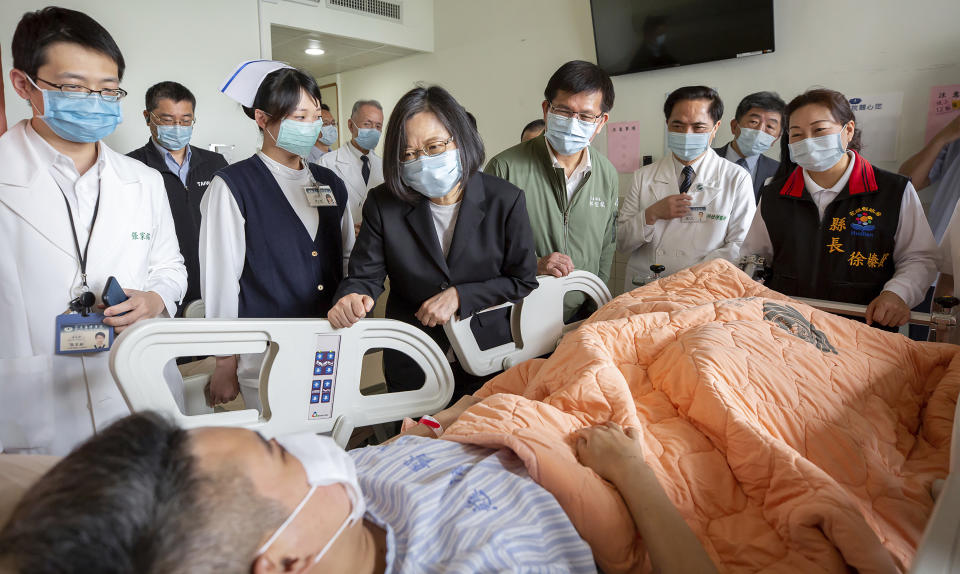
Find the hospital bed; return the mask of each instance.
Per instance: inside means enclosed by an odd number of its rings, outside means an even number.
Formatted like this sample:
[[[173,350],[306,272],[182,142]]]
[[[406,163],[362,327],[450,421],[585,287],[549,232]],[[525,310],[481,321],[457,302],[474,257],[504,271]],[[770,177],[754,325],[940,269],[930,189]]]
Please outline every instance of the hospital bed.
[[[448,361],[434,341],[417,327],[389,319],[364,319],[348,329],[334,330],[326,320],[227,320],[191,319],[140,321],[120,336],[111,354],[111,369],[132,411],[153,410],[166,413],[185,429],[206,426],[238,426],[255,430],[268,437],[295,432],[329,433],[344,447],[356,427],[375,425],[439,411],[447,405],[453,393],[453,375]],[[466,370],[476,375],[490,374],[553,351],[563,334],[576,328],[580,323],[563,324],[563,299],[566,294],[580,290],[600,307],[611,299],[610,292],[597,276],[579,270],[563,278],[540,276],[540,286],[519,304],[506,303],[487,310],[511,307],[512,342],[481,352],[470,328],[470,318],[457,319],[445,326],[455,352]],[[208,406],[203,392],[210,375],[198,375],[184,378],[184,413],[177,407],[162,378],[162,367],[179,356],[250,354],[267,352],[260,376],[260,396],[263,412],[253,409],[219,412]],[[365,396],[359,386],[363,354],[374,349],[393,349],[408,355],[425,373],[425,384],[415,391]],[[202,302],[196,302],[184,315],[203,316]]]

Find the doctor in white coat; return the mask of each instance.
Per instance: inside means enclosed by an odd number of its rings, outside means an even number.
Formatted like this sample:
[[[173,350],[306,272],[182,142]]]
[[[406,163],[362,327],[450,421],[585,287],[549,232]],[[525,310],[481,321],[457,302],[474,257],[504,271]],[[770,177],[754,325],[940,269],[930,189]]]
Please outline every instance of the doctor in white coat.
[[[323,167],[333,170],[346,185],[349,196],[349,207],[353,217],[355,226],[355,233],[358,233],[361,220],[362,206],[369,190],[384,183],[382,159],[373,152],[381,136],[383,124],[383,112],[381,104],[375,100],[358,100],[353,106],[348,125],[352,138],[347,145],[343,145],[335,151],[325,154],[317,163]]]
[[[105,310],[105,322],[119,331],[139,320],[167,313],[172,316],[186,289],[187,278],[162,180],[157,172],[110,149],[98,140],[113,131],[119,118],[119,85],[123,70],[123,58],[109,34],[87,15],[58,7],[26,14],[14,35],[12,82],[17,94],[28,101],[34,116],[15,125],[0,138],[0,243],[5,248],[0,263],[0,438],[5,452],[34,452],[63,454],[104,426],[130,412],[109,370],[109,352],[55,355],[55,321],[81,291],[90,291],[99,296],[109,275],[116,277],[130,299]],[[79,252],[85,251],[87,286],[83,288]],[[69,90],[87,97],[64,96]]]
[[[656,264],[665,266],[666,275],[706,260],[722,258],[735,262],[755,212],[755,205],[750,174],[743,168],[718,156],[710,147],[719,126],[724,106],[717,93],[709,87],[691,86],[678,89],[668,96],[664,109],[667,124],[670,155],[635,172],[631,189],[622,200],[617,222],[617,250],[629,255],[624,291],[632,291],[636,279],[642,281],[651,274],[650,266]]]

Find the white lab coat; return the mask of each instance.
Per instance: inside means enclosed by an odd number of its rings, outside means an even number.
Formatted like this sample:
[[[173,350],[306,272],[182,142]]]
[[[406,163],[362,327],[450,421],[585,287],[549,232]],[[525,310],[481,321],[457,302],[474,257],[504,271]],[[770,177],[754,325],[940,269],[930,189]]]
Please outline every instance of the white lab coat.
[[[362,206],[366,198],[368,191],[384,182],[382,163],[382,159],[371,150],[368,155],[370,168],[370,174],[368,183],[364,184],[361,171],[362,167],[359,150],[353,147],[353,143],[349,142],[337,149],[322,156],[317,164],[333,171],[343,180],[348,191],[351,211],[354,223],[360,223],[362,215]]]
[[[706,260],[721,258],[736,262],[739,256],[740,248],[754,216],[755,204],[750,174],[743,168],[718,156],[712,149],[708,150],[696,168],[695,178],[688,193],[692,201],[691,206],[705,207],[703,219],[698,223],[687,223],[681,218],[669,220],[658,220],[651,226],[645,225],[645,209],[665,197],[680,193],[672,154],[635,172],[633,184],[621,203],[617,224],[617,238],[618,250],[629,256],[625,280],[625,290],[629,291],[635,288],[632,282],[637,275],[644,277],[650,274],[649,267],[654,264],[664,265],[666,275]]]
[[[0,137],[0,243],[5,251],[0,260],[0,401],[0,441],[7,450],[66,454],[70,448],[130,411],[109,371],[108,354],[54,355],[55,318],[69,307],[73,288],[80,285],[79,265],[63,197],[49,169],[28,140],[26,119]],[[160,293],[171,317],[187,288],[187,274],[180,252],[163,181],[158,173],[139,162],[114,152],[101,142],[100,153],[104,163],[101,174],[99,214],[90,239],[87,271],[89,288],[99,297],[108,277],[114,275],[123,287]],[[140,232],[151,234],[149,240],[140,240]]]

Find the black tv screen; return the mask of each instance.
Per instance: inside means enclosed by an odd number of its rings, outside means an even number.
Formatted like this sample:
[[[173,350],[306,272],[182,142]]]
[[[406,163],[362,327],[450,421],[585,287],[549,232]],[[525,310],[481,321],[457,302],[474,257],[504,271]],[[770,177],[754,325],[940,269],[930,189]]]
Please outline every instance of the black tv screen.
[[[613,76],[643,71],[774,52],[773,0],[591,0],[592,16],[598,65]]]

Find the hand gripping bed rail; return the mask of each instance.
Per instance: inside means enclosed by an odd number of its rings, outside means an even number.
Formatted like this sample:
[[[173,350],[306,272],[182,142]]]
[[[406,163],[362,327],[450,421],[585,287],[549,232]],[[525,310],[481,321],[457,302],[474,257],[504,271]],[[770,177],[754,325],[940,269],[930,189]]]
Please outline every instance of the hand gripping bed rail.
[[[236,426],[258,431],[268,437],[295,432],[330,433],[344,447],[355,426],[372,425],[435,412],[445,407],[453,394],[453,378],[449,363],[435,342],[421,330],[401,322],[387,319],[364,320],[347,329],[333,329],[326,320],[306,319],[219,320],[215,319],[157,319],[139,322],[121,335],[111,352],[111,370],[130,408],[135,411],[151,409],[166,413],[184,428],[207,426]],[[253,409],[185,415],[179,410],[163,378],[163,367],[178,356],[217,355],[260,353],[267,351],[260,377],[260,394],[263,413]],[[425,383],[420,389],[408,392],[363,396],[359,388],[362,360],[367,350],[380,348],[394,349],[406,354],[419,365],[425,374]],[[201,388],[184,388],[188,404],[196,404],[203,392]]]
[[[958,422],[960,415],[960,400],[955,410],[951,444],[949,473],[938,496],[933,510],[913,561],[911,570],[912,574],[947,574],[960,571],[960,426]]]
[[[939,342],[955,342],[957,322],[956,312],[954,308],[957,304],[955,299],[948,297],[938,297],[933,312],[911,312],[908,324],[927,326],[931,328],[933,335],[932,340]],[[867,306],[840,302],[795,297],[794,299],[817,309],[835,314],[862,318],[866,316]],[[904,332],[905,327],[900,328]]]
[[[582,291],[600,307],[612,299],[610,291],[600,278],[586,271],[575,271],[564,277],[538,276],[539,286],[518,304],[507,303],[486,309],[482,312],[511,306],[511,330],[514,341],[486,350],[480,349],[470,327],[471,317],[456,319],[444,324],[444,330],[464,370],[476,376],[483,376],[507,369],[522,362],[552,352],[564,334],[577,328],[583,321],[565,325],[563,321],[564,310],[563,301],[565,293]]]

